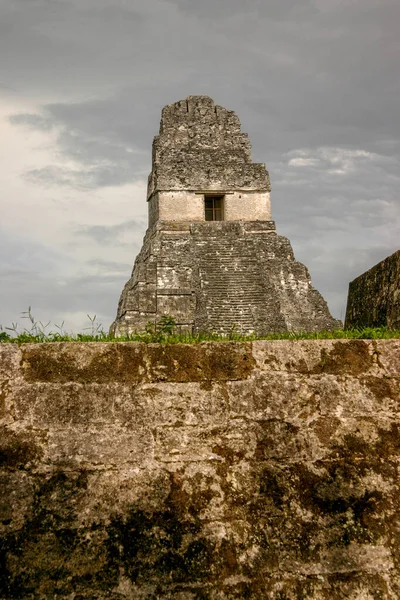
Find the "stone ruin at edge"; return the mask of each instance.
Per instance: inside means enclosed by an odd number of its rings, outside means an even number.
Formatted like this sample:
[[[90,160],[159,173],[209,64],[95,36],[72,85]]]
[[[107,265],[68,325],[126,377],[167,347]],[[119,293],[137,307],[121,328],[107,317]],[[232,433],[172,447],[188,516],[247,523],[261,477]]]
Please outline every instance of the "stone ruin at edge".
[[[264,164],[252,163],[249,136],[241,131],[240,121],[234,112],[217,105],[208,96],[190,96],[185,100],[163,107],[159,136],[153,140],[152,164],[147,193],[149,224],[140,253],[136,259],[131,277],[124,287],[119,303],[117,317],[110,330],[115,334],[120,335],[143,331],[148,323],[156,324],[163,315],[171,315],[183,330],[228,334],[233,328],[237,333],[262,335],[271,332],[328,330],[339,326],[330,314],[325,300],[312,285],[307,268],[295,260],[289,239],[276,234],[275,223],[271,219],[269,175]]]

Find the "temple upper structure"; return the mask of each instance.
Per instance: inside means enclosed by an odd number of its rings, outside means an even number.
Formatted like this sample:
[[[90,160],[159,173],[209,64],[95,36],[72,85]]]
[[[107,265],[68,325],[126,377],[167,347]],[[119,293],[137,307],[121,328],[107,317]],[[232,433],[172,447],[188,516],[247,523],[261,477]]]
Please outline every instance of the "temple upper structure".
[[[258,335],[291,330],[313,331],[338,327],[338,322],[331,317],[325,299],[312,287],[309,274],[305,266],[295,261],[290,243],[286,238],[277,235],[271,216],[269,175],[264,164],[252,162],[250,143],[247,134],[241,132],[240,121],[234,112],[217,105],[208,96],[190,96],[185,100],[163,107],[159,136],[153,140],[152,170],[149,176],[147,197],[149,216],[149,226],[131,276],[121,295],[116,319],[110,329],[114,334],[120,335],[143,331],[149,321],[154,327],[163,315],[171,315],[182,329],[227,334],[233,329],[244,334],[254,333]]]
[[[205,214],[204,198],[219,198],[220,213],[217,220],[232,221],[270,221],[270,185],[269,176],[264,164],[253,163],[251,159],[251,148],[247,134],[242,133],[239,120],[235,113],[214,104],[212,98],[201,96],[192,96],[180,102],[167,106],[163,109],[159,135],[153,140],[153,164],[148,183],[149,227],[158,221],[175,221],[200,222],[212,217],[212,213]]]

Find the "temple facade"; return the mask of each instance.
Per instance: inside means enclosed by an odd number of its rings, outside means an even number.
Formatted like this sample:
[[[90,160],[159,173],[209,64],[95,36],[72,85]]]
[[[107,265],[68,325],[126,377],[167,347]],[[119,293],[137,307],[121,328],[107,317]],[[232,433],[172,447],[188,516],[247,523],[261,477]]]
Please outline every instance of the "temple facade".
[[[185,100],[163,107],[159,134],[153,141],[152,170],[149,176],[147,197],[149,218],[149,226],[130,278],[121,295],[116,319],[111,327],[112,334],[121,335],[143,331],[148,323],[155,325],[163,315],[171,315],[182,330],[211,332],[226,334],[233,330],[245,334],[263,335],[270,332],[327,330],[338,327],[320,293],[313,288],[307,268],[295,260],[289,240],[277,234],[271,215],[269,175],[264,164],[252,162],[250,143],[247,134],[241,132],[240,121],[234,112],[217,105],[208,96],[190,96]]]

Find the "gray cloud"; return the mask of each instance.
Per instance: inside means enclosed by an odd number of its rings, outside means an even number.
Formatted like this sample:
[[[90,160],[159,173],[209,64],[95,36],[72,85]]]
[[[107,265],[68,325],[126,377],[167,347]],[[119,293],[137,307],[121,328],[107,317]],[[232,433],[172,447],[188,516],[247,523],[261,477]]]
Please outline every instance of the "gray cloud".
[[[85,226],[75,231],[75,235],[87,237],[99,244],[112,245],[119,244],[128,245],[118,240],[120,236],[125,233],[136,234],[143,231],[145,223],[141,221],[134,221],[132,220],[109,226]]]
[[[275,21],[291,19],[295,18],[297,22],[316,15],[320,12],[311,0],[306,0],[300,4],[286,0],[276,0],[266,3],[262,0],[219,0],[217,7],[212,0],[205,0],[200,3],[193,0],[168,0],[173,4],[177,5],[183,13],[191,14],[209,21],[213,21],[216,19],[224,21],[240,18],[247,15],[267,17]]]
[[[114,275],[117,274],[123,275],[125,278],[132,268],[132,264],[128,263],[123,263],[112,261],[100,259],[92,259],[86,262],[91,267],[92,267],[98,272],[112,272]]]
[[[29,127],[33,129],[45,131],[52,129],[54,125],[54,121],[48,117],[39,114],[23,113],[18,114],[10,115],[9,120],[13,125],[21,125]]]
[[[160,2],[148,0],[135,3],[135,14],[118,2],[112,4],[113,18],[109,22],[103,17],[108,3],[74,5],[72,1],[61,3],[33,28],[54,33],[61,27],[64,34],[55,38],[57,42],[67,37],[72,44],[75,34],[75,27],[70,31],[67,25],[78,22],[78,40],[91,45],[92,51],[82,52],[76,65],[70,55],[66,78],[74,68],[86,69],[94,90],[102,78],[97,72],[97,63],[101,63],[109,88],[98,97],[80,102],[61,102],[47,107],[54,119],[76,133],[68,148],[84,149],[84,139],[107,135],[111,150],[116,140],[148,153],[162,105],[193,93],[208,93],[220,103],[238,110],[244,125],[251,135],[256,157],[268,161],[280,152],[304,146],[341,145],[356,147],[399,135],[397,100],[400,85],[399,78],[388,74],[397,72],[397,25],[400,9],[398,3],[388,0],[369,2],[354,0],[350,3],[300,3],[278,0],[273,2],[224,0],[217,3],[182,1]],[[113,39],[113,48],[108,48],[97,34],[99,28],[107,27],[107,36]],[[62,49],[52,54],[52,69],[62,70],[56,65]],[[30,18],[18,15],[27,29],[32,30]],[[38,22],[44,11],[35,10],[30,15]],[[134,29],[135,16],[140,15],[140,32]],[[42,67],[36,66],[35,75],[39,77]],[[124,23],[122,32],[117,28],[117,23]],[[212,25],[218,18],[218,32]],[[117,53],[119,59],[116,65],[112,59]],[[145,59],[139,65],[137,55]],[[77,72],[76,83],[82,79]],[[85,27],[85,38],[80,32]]]
[[[51,252],[49,248],[41,244],[16,236],[11,236],[4,230],[0,230],[0,277],[2,284],[0,288],[0,325],[4,328],[17,322],[19,331],[30,327],[30,322],[20,316],[31,306],[33,315],[38,322],[46,323],[51,320],[50,330],[57,331],[55,325],[60,325],[65,320],[65,328],[69,331],[82,328],[83,324],[88,324],[87,314],[98,315],[98,319],[106,328],[115,312],[120,291],[132,268],[126,264],[116,265],[111,261],[92,260],[80,262],[80,272],[71,273],[71,267],[75,267],[69,254],[55,251]],[[72,315],[77,315],[75,320]]]
[[[137,0],[130,4],[121,0],[0,0],[0,64],[4,88],[17,90],[21,98],[39,98],[37,113],[15,110],[9,121],[16,126],[57,133],[56,163],[29,169],[22,176],[44,187],[57,186],[91,192],[144,179],[150,169],[152,136],[157,135],[161,106],[193,94],[210,94],[217,103],[236,110],[252,142],[254,159],[266,163],[271,175],[273,213],[279,232],[291,238],[297,257],[309,267],[315,284],[326,296],[337,317],[342,312],[349,280],[398,248],[400,221],[399,207],[400,125],[398,99],[400,93],[398,28],[400,5],[397,0],[307,0],[300,3],[293,0]],[[139,248],[141,234],[133,222],[109,227],[87,225],[72,234],[70,244],[77,239],[109,247],[131,232],[133,249]],[[116,302],[123,280],[112,295],[98,271],[87,279],[94,290],[85,297],[97,301],[99,291]],[[47,289],[54,306],[66,306],[55,288]],[[105,300],[101,310],[112,320],[111,300]],[[80,290],[86,283],[70,279],[68,287]],[[127,248],[126,265],[133,258]],[[67,298],[76,307],[76,298]]]
[[[136,177],[132,177],[132,165],[128,163],[124,165],[120,163],[104,162],[99,162],[95,165],[91,165],[90,168],[69,169],[51,165],[43,168],[29,170],[24,173],[24,177],[30,182],[42,185],[53,185],[66,186],[78,189],[95,189],[101,187],[124,185],[129,182],[135,181]],[[141,174],[137,172],[137,179],[143,178]]]
[[[120,185],[146,178],[149,168],[149,153],[136,147],[135,142],[135,132],[131,126],[124,124],[120,112],[113,119],[109,119],[110,106],[103,101],[67,105],[57,104],[44,106],[42,114],[16,114],[10,116],[9,121],[13,124],[40,130],[55,129],[59,131],[57,138],[59,155],[69,161],[73,160],[77,167],[73,169],[54,165],[49,165],[41,169],[28,170],[25,174],[28,180],[36,183],[67,186],[79,188],[93,188]]]

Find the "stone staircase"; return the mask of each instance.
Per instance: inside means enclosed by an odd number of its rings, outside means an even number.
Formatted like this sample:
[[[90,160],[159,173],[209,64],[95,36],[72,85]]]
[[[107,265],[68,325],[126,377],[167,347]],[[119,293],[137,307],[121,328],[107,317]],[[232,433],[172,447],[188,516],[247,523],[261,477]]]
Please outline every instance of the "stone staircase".
[[[179,327],[197,332],[204,331],[227,335],[231,332],[262,335],[272,332],[330,329],[338,325],[330,315],[326,304],[319,292],[312,287],[310,277],[305,266],[295,260],[290,243],[287,239],[275,234],[273,222],[205,222],[181,224],[165,223],[148,233],[141,252],[136,261],[134,271],[122,294],[116,324],[116,331],[127,332],[143,330],[148,322],[155,323],[165,314],[173,316]]]
[[[259,330],[259,323],[265,321],[265,304],[266,288],[262,270],[263,270],[257,248],[260,236],[244,235],[234,231],[223,232],[204,229],[203,235],[196,235],[193,240],[195,259],[198,265],[200,287],[198,295],[198,317],[194,328],[211,330],[216,332],[227,333],[234,330],[240,333],[248,333]]]

